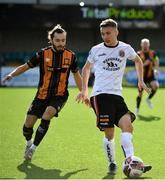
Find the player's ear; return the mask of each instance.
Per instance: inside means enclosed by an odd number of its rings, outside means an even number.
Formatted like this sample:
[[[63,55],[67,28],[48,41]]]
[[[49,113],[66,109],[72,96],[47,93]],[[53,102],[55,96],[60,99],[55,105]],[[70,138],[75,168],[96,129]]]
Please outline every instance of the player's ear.
[[[50,38],[50,43],[53,44],[53,40],[51,39]]]

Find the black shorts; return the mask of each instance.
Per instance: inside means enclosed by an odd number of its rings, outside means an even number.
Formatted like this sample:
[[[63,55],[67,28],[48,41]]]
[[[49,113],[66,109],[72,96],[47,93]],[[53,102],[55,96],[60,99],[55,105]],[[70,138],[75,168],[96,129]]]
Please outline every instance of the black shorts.
[[[144,81],[146,84],[150,84],[151,82],[156,80],[155,75],[154,77],[154,73],[152,76],[148,77],[144,77]]]
[[[54,107],[57,111],[57,114],[56,112],[55,116],[58,117],[58,113],[63,107],[65,104],[68,98],[68,94],[67,94],[63,96],[53,96],[49,98],[44,100],[36,98],[33,101],[27,113],[27,114],[32,115],[34,115],[38,117],[39,118],[41,118],[47,107],[50,106]]]
[[[97,127],[101,130],[105,130],[103,129],[106,128],[114,127],[114,125],[118,126],[118,123],[121,117],[127,113],[129,113],[131,116],[132,123],[134,121],[136,117],[133,113],[129,111],[126,104],[121,96],[110,94],[100,94],[96,96],[95,96],[90,99],[92,107],[94,110],[97,117],[97,124],[96,122]]]

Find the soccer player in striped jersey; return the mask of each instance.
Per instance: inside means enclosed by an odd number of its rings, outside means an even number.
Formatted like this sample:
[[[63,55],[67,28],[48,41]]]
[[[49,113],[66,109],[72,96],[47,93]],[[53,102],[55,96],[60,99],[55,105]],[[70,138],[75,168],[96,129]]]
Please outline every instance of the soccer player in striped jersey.
[[[158,75],[159,69],[159,59],[155,51],[150,49],[150,40],[145,38],[141,40],[141,50],[136,53],[139,55],[143,62],[143,67],[144,75],[143,73],[144,82],[150,86],[152,90],[150,95],[147,97],[146,101],[148,105],[151,109],[153,108],[153,104],[151,103],[151,99],[155,94],[158,88],[159,88],[159,84],[157,80],[156,79],[156,75]],[[140,106],[143,93],[144,92],[138,89],[138,95],[136,99],[136,115],[139,115],[140,112],[139,111]]]
[[[143,80],[143,65],[142,61],[134,50],[130,45],[120,41],[118,41],[118,26],[117,22],[112,19],[107,19],[102,21],[100,25],[100,29],[101,35],[103,42],[91,48],[86,63],[83,68],[82,73],[82,91],[78,94],[77,99],[78,102],[82,102],[88,99],[88,82],[91,68],[94,68],[95,80],[90,100],[93,109],[96,115],[96,123],[98,128],[105,133],[105,137],[103,138],[104,148],[107,156],[108,162],[108,170],[110,174],[116,174],[117,166],[115,156],[115,143],[114,139],[115,125],[121,129],[121,145],[126,159],[129,163],[131,158],[134,154],[134,147],[132,142],[132,138],[133,128],[132,123],[135,119],[135,115],[129,110],[122,96],[122,79],[123,77],[127,59],[132,60],[135,64],[137,72],[138,78],[138,86],[140,90],[144,89],[148,93],[150,93],[150,89],[146,85]],[[153,168],[150,165],[145,165],[143,173]]]
[[[77,86],[80,91],[83,83],[82,82],[80,74],[77,67],[76,58],[75,54],[70,50],[65,47],[66,43],[66,39],[67,33],[60,25],[56,25],[52,30],[48,32],[48,38],[51,44],[50,46],[42,49],[38,52],[26,63],[18,67],[4,78],[4,82],[10,80],[14,77],[19,75],[23,73],[29,69],[34,67],[39,66],[40,80],[39,78],[38,90],[34,99],[28,110],[27,114],[23,128],[23,134],[25,137],[27,142],[26,145],[24,158],[27,160],[31,160],[33,154],[37,147],[40,143],[45,135],[49,127],[50,121],[54,116],[58,117],[58,114],[63,107],[67,101],[69,95],[68,92],[68,80],[70,72],[72,72]],[[41,120],[35,135],[34,142],[32,139],[33,127],[39,117]]]

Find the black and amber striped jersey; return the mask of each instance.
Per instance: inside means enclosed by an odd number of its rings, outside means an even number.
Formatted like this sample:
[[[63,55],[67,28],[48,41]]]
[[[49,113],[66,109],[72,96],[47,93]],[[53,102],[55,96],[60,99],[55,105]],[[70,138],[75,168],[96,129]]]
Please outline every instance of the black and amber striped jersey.
[[[68,80],[70,72],[71,70],[74,74],[78,71],[78,67],[76,62],[76,58],[75,54],[71,51],[67,49],[64,49],[64,51],[57,52],[52,46],[49,46],[36,53],[27,63],[30,68],[34,67],[39,66],[40,77],[39,79],[38,90],[36,96],[36,97],[40,99],[46,99],[52,96],[62,96],[66,93],[67,93],[68,84]]]
[[[144,66],[143,70],[144,72],[144,79],[146,78],[150,78],[154,76],[154,67],[153,69],[154,65],[154,61],[157,59],[157,55],[155,51],[151,50],[147,51],[149,52],[138,51],[137,54],[139,55],[143,62],[144,64],[147,60],[149,62],[148,65]]]

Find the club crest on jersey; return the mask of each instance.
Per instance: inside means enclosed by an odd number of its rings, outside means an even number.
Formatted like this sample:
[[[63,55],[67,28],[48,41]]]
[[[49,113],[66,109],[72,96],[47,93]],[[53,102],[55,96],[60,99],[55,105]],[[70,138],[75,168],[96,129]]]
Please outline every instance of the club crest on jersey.
[[[70,60],[71,59],[65,58],[64,61],[64,65],[69,65],[70,63],[69,64]]]
[[[119,56],[122,57],[126,56],[125,55],[125,54],[124,50],[120,50],[119,52]]]

